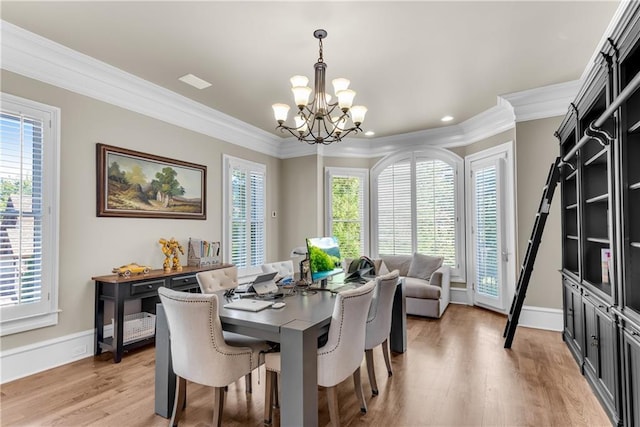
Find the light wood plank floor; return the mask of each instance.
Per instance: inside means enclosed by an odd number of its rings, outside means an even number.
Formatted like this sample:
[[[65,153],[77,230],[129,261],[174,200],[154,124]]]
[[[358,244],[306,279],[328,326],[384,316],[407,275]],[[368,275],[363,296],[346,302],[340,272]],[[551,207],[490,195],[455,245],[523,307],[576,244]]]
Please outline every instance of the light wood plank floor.
[[[369,409],[367,414],[361,415],[350,378],[339,386],[340,417],[345,426],[609,426],[609,421],[558,333],[519,327],[511,350],[504,350],[502,335],[506,317],[481,309],[451,304],[441,320],[435,320],[409,316],[408,322],[408,352],[392,355],[393,377],[387,378],[381,351],[374,351],[380,396],[372,397],[365,368],[362,380]],[[108,356],[86,359],[3,385],[1,389],[0,422],[2,426],[167,426],[169,421],[154,414],[154,349],[150,347],[126,355],[120,364],[113,364]],[[264,369],[254,374],[253,395],[245,394],[244,379],[229,386],[223,418],[224,426],[262,426],[264,398]],[[187,408],[181,426],[203,426],[211,423],[213,390],[190,383],[188,387]],[[319,425],[328,425],[329,419],[325,393],[319,391]],[[277,409],[273,425],[279,425]]]

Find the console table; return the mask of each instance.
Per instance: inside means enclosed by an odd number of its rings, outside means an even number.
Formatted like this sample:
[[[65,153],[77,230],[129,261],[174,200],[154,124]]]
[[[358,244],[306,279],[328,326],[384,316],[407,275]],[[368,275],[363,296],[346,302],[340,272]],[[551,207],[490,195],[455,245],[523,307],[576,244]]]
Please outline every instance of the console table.
[[[119,363],[125,351],[155,342],[155,336],[148,337],[124,344],[124,301],[140,299],[142,303],[142,311],[156,314],[156,305],[159,301],[157,290],[162,286],[181,291],[199,291],[199,287],[196,277],[196,273],[209,270],[231,267],[233,264],[219,264],[214,266],[200,267],[184,267],[181,272],[174,271],[166,273],[161,269],[151,271],[147,274],[132,275],[128,277],[120,276],[115,274],[111,275],[91,277],[95,284],[95,327],[94,354],[98,355],[105,351],[112,351],[114,358],[114,363]],[[114,306],[113,321],[113,337],[104,337],[104,309],[105,301],[112,301]]]

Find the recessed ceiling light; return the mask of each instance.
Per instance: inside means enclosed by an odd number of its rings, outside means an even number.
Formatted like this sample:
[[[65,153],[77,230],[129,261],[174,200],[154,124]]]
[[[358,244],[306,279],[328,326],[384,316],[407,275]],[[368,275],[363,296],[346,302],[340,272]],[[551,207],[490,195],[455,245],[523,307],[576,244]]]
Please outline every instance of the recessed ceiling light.
[[[370,130],[371,131],[367,131],[363,134],[366,136],[370,137],[375,135],[375,132]]]
[[[447,115],[443,117],[442,116],[441,121],[446,122],[452,121],[453,119],[453,117],[449,115]]]
[[[208,87],[212,84],[192,74],[187,74],[179,78],[179,80],[192,86],[197,88],[198,89],[203,89]]]

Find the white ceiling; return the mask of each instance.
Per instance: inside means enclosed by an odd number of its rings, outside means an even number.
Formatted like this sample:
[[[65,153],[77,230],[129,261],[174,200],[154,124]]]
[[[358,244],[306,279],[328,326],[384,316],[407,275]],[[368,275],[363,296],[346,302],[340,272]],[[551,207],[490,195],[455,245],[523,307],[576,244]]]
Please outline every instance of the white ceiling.
[[[1,18],[16,25],[119,68],[267,131],[276,133],[271,104],[278,102],[293,104],[288,78],[296,73],[311,77],[318,54],[318,45],[312,34],[316,28],[328,30],[324,51],[328,79],[346,76],[357,93],[356,102],[369,108],[363,129],[376,131],[376,137],[394,135],[459,123],[496,105],[496,96],[578,79],[587,66],[618,6],[618,2],[608,1],[531,2],[513,1],[489,2],[253,2],[169,2],[161,1],[125,2],[22,2],[2,1]],[[213,84],[208,89],[198,90],[177,79],[189,72]],[[454,115],[454,121],[444,124],[439,119],[445,115]]]

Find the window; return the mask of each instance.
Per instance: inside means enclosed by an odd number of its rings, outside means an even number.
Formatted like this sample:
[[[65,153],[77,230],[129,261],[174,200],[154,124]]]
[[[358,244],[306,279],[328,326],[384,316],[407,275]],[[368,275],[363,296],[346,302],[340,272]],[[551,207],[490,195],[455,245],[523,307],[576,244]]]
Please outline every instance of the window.
[[[226,214],[224,218],[224,241],[225,260],[234,264],[239,268],[261,265],[265,262],[266,254],[266,165],[259,164],[228,156],[224,156],[224,201]]]
[[[342,257],[355,258],[369,253],[368,237],[369,233],[368,210],[368,169],[358,169],[327,167],[325,171],[327,218],[326,230],[328,235],[333,236],[338,240]]]
[[[0,314],[1,334],[6,335],[36,328],[57,324],[58,204],[57,196],[59,183],[58,172],[59,149],[58,145],[59,109],[6,94],[1,94],[2,103],[0,121]]]
[[[462,159],[449,151],[437,149],[416,152],[401,153],[382,159],[372,170],[372,179],[373,251],[376,256],[383,255],[420,253],[445,256],[444,263],[452,268],[452,276],[459,280],[464,280],[464,252],[463,183],[457,172],[462,169]]]

